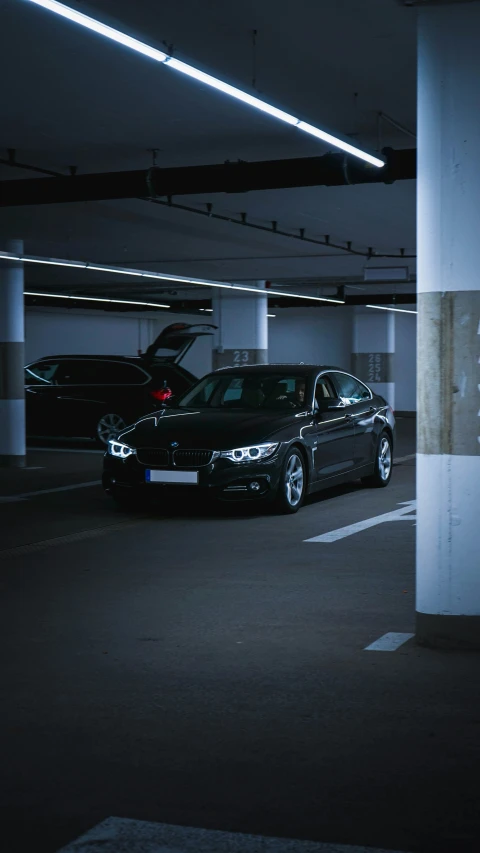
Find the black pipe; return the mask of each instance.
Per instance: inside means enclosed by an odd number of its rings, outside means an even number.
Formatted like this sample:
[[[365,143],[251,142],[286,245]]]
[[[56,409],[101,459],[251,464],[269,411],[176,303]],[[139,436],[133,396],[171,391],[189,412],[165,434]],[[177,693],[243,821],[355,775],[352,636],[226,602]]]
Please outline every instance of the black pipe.
[[[87,174],[40,179],[0,181],[0,207],[63,203],[130,198],[157,198],[210,193],[241,193],[249,191],[312,186],[337,186],[366,183],[392,183],[399,180],[416,178],[416,149],[384,149],[386,164],[383,168],[375,167],[348,155],[331,153],[318,157],[251,162],[239,161],[213,165],[166,168],[153,167],[147,170]]]

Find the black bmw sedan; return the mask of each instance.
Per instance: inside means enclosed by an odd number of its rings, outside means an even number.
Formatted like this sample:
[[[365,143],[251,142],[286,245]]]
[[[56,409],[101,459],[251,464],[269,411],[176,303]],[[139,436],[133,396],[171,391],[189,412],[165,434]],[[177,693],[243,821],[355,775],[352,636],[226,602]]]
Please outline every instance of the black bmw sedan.
[[[205,376],[180,398],[172,398],[159,410],[142,418],[109,442],[104,464],[103,487],[119,504],[134,506],[149,497],[164,498],[179,490],[211,495],[223,500],[270,500],[284,513],[294,513],[300,508],[307,494],[352,480],[361,479],[367,486],[382,487],[388,486],[392,471],[395,422],[392,409],[384,398],[374,394],[364,383],[336,367],[283,364],[224,368]]]

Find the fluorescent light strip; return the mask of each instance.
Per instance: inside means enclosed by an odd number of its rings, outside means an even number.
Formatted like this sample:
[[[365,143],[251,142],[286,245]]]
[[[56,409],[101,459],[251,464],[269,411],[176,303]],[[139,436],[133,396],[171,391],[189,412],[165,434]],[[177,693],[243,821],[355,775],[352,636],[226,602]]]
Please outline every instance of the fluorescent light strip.
[[[36,292],[24,291],[24,296],[35,296],[59,299],[67,299],[79,301],[84,301],[121,304],[152,307],[159,308],[170,308],[170,305],[164,304],[145,302],[127,300],[82,296],[78,295],[76,296],[43,292]]]
[[[339,304],[344,304],[344,300],[277,291],[207,280],[177,276],[164,273],[145,272],[141,270],[117,267],[106,267],[83,262],[51,258],[47,259],[34,256],[18,256],[8,252],[0,251],[0,260],[14,260],[31,263],[46,264],[58,266],[79,268],[89,270],[119,274],[156,279],[163,281],[172,282],[247,292],[256,294],[256,296],[264,296],[274,295],[284,297]]]
[[[194,79],[246,104],[344,151],[380,169],[385,165],[383,160],[280,109],[221,80],[140,41],[54,0],[28,0],[31,2],[137,52],[142,54]]]
[[[373,305],[368,304],[364,307],[371,308],[381,310],[392,311],[396,312],[414,314],[418,314],[418,311],[405,309],[395,308],[387,306]]]
[[[204,312],[213,312],[213,309],[209,308],[200,308],[197,310]],[[275,318],[276,316],[276,314],[267,314],[267,317],[270,318]]]
[[[87,264],[80,262],[75,262],[51,260],[35,259],[24,257],[18,259],[24,262],[36,263],[50,265],[70,267],[79,268],[86,268]]]
[[[88,264],[85,267],[91,270],[102,272],[107,272],[111,273],[129,275],[142,277],[144,274],[140,271],[135,272],[123,269],[107,267],[100,266]]]

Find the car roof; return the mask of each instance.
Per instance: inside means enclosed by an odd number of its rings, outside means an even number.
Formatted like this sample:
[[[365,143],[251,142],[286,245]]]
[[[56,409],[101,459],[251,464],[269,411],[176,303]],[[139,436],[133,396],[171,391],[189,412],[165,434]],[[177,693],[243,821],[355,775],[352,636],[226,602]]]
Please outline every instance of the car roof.
[[[49,361],[53,359],[61,360],[62,359],[100,360],[107,360],[122,361],[127,363],[142,364],[146,361],[142,356],[130,356],[110,354],[99,354],[95,355],[89,354],[78,354],[59,354],[44,356],[36,360],[37,362],[44,361]],[[153,358],[148,360],[150,364],[165,364],[161,357],[157,359]]]
[[[277,374],[281,375],[294,372],[306,375],[316,375],[323,371],[332,370],[345,372],[340,367],[329,365],[323,365],[296,363],[280,363],[270,364],[261,364],[245,366],[231,366],[220,368],[214,373],[235,373],[240,372],[243,374],[251,375],[263,371],[267,371],[271,374]]]

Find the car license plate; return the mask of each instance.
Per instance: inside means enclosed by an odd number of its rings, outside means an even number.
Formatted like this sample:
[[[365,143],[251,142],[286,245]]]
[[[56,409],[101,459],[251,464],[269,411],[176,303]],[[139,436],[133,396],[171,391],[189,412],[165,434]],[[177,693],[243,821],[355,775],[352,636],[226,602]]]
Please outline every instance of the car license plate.
[[[146,482],[170,484],[175,484],[198,485],[198,471],[180,471],[146,470],[145,475]]]

